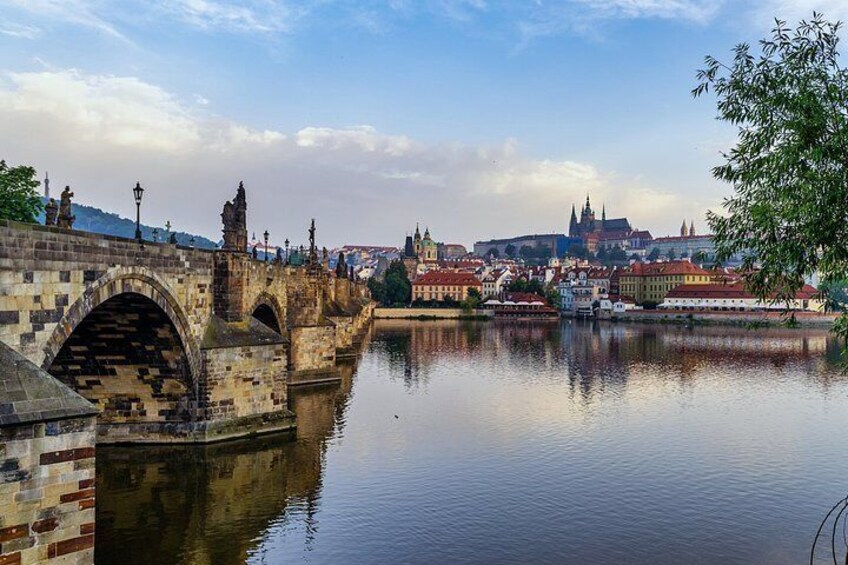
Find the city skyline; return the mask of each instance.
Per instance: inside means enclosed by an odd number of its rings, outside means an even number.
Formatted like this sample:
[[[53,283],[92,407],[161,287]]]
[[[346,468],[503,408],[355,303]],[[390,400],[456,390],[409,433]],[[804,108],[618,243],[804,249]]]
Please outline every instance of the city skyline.
[[[707,0],[575,0],[556,4],[468,1],[363,3],[327,2],[296,7],[284,2],[222,3],[207,1],[109,3],[100,1],[0,1],[4,11],[0,26],[0,145],[9,164],[30,164],[50,173],[54,191],[70,183],[80,201],[132,218],[131,188],[139,179],[147,190],[142,221],[156,226],[170,219],[180,229],[220,239],[219,208],[241,179],[248,190],[250,230],[298,240],[312,216],[319,219],[319,238],[329,246],[352,243],[397,244],[416,220],[426,223],[440,241],[468,244],[480,239],[567,230],[571,206],[592,193],[592,201],[658,236],[677,233],[682,218],[694,219],[699,232],[705,231],[704,212],[717,208],[731,189],[712,180],[710,170],[734,141],[733,129],[715,122],[713,100],[691,100],[695,72],[706,53],[728,58],[734,43],[761,38],[776,14],[793,24],[817,8],[832,20],[848,16],[848,8],[834,1],[781,0],[733,3]]]

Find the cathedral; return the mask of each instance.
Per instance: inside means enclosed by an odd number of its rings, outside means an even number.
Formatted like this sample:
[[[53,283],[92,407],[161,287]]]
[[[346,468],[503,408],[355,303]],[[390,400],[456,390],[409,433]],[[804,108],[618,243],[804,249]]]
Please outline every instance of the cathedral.
[[[633,230],[627,218],[606,219],[605,206],[602,210],[601,220],[597,220],[594,211],[591,207],[588,194],[585,205],[581,210],[579,222],[578,220],[575,206],[573,204],[569,229],[569,237],[580,237],[587,245],[591,239],[596,242],[600,240],[627,237]]]

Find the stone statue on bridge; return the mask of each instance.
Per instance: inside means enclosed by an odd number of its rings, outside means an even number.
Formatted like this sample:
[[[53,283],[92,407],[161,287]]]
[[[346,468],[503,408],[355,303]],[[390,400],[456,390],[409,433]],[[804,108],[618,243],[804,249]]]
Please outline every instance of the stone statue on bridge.
[[[247,208],[245,190],[242,182],[240,182],[236,196],[232,201],[227,201],[224,206],[223,211],[221,215],[223,224],[223,249],[246,252],[247,246],[246,209]]]
[[[347,269],[344,252],[340,252],[338,256],[337,264],[335,269],[336,277],[340,279],[346,278],[347,274]]]
[[[57,224],[61,228],[71,229],[75,220],[75,216],[72,213],[72,206],[71,199],[74,195],[74,194],[67,185],[61,194]]]
[[[57,203],[54,198],[50,198],[48,203],[45,206],[45,226],[55,226],[57,223],[58,211],[59,207]]]
[[[313,217],[310,227],[308,231],[309,235],[309,240],[310,244],[308,262],[311,265],[318,265],[318,260],[317,249],[315,243],[315,234],[316,232],[315,221]]]

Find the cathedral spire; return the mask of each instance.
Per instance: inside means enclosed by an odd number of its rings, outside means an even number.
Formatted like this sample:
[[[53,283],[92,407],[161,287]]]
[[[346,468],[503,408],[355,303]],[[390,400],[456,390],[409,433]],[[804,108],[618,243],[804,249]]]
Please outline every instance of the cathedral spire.
[[[576,213],[576,208],[573,203],[569,227],[569,237],[577,237],[579,229],[578,224]]]
[[[684,218],[684,220],[682,226],[680,230],[680,235],[681,237],[685,237],[687,234],[687,227],[686,223]]]
[[[690,224],[689,235],[690,236],[694,237],[696,235],[694,223],[694,220],[692,220]]]

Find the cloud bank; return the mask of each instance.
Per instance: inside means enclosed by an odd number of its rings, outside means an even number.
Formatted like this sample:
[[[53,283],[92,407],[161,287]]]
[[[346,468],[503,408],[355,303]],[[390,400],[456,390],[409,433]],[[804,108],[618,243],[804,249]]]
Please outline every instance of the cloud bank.
[[[203,100],[188,102],[138,78],[86,74],[72,70],[4,74],[0,84],[0,142],[7,162],[33,164],[40,172],[49,171],[55,187],[70,183],[80,201],[131,216],[133,209],[131,187],[139,180],[147,190],[142,210],[146,222],[161,225],[168,219],[177,227],[219,239],[219,209],[242,179],[248,189],[250,229],[259,233],[267,229],[277,241],[303,242],[310,217],[318,220],[320,244],[399,244],[417,221],[429,226],[437,239],[470,244],[476,239],[566,230],[572,203],[581,203],[590,192],[598,209],[603,201],[611,215],[627,213],[636,226],[668,225],[667,217],[697,217],[704,205],[570,159],[535,159],[525,155],[516,139],[482,147],[452,143],[424,143],[404,135],[386,134],[366,125],[337,128],[314,126],[290,133],[258,128],[207,113]]]

